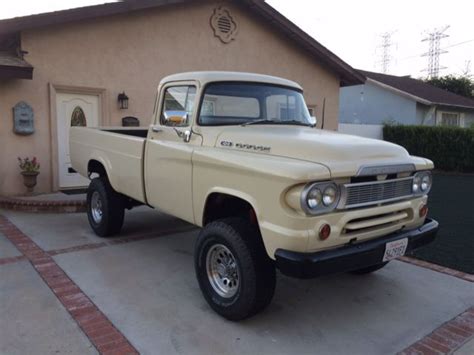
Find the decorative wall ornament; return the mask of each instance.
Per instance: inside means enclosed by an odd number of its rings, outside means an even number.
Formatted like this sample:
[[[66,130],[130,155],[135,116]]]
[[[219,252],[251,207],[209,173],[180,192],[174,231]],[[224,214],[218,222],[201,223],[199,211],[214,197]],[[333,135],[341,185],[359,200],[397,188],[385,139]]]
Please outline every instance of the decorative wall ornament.
[[[73,111],[73,112],[71,116],[71,127],[79,126],[80,127],[86,127],[87,125],[86,117],[85,116],[84,112],[80,106],[76,106]]]
[[[219,38],[223,43],[229,43],[234,40],[236,36],[238,31],[238,27],[236,22],[232,16],[229,10],[223,7],[217,7],[214,11],[211,17],[210,22],[215,36]]]
[[[21,135],[28,135],[33,134],[35,130],[34,127],[34,113],[32,107],[25,102],[20,100],[13,108],[13,119],[14,123],[13,128],[14,133]]]

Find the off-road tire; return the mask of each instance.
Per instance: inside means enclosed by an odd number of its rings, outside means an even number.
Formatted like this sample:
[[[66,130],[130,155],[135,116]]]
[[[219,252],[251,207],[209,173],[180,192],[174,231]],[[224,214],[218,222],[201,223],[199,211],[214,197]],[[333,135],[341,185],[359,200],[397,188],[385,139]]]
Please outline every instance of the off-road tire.
[[[351,274],[360,275],[368,274],[376,271],[379,270],[384,267],[389,263],[387,262],[382,262],[384,263],[374,265],[364,268],[356,270],[350,272]]]
[[[109,237],[118,234],[123,226],[124,216],[124,198],[111,187],[107,179],[102,177],[92,179],[87,191],[87,214],[89,223],[95,234],[101,237]],[[93,213],[93,205],[92,207],[94,193],[100,198],[102,210],[102,217],[100,221],[94,218]]]
[[[214,311],[229,320],[236,321],[248,318],[263,310],[271,301],[275,291],[276,277],[275,267],[273,262],[266,253],[260,233],[256,227],[249,224],[249,222],[239,218],[227,218],[209,223],[201,231],[195,244],[194,256],[196,277],[204,297]],[[233,255],[240,273],[239,283],[237,289],[236,294],[229,298],[223,297],[216,292],[209,279],[207,269],[207,255],[211,248],[217,245],[223,245],[230,250]]]

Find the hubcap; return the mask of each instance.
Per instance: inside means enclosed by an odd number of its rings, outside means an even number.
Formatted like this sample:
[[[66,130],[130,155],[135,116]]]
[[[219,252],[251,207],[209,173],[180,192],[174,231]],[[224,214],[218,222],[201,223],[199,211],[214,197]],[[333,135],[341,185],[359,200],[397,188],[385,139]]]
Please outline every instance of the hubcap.
[[[221,244],[216,244],[208,250],[206,258],[206,266],[208,278],[211,285],[215,292],[216,292],[222,297],[229,298],[235,295],[239,287],[240,279],[240,272],[236,261],[231,251],[225,246]]]
[[[91,198],[91,211],[92,217],[95,223],[99,224],[102,220],[103,213],[102,206],[102,201],[100,195],[97,191],[94,191]]]

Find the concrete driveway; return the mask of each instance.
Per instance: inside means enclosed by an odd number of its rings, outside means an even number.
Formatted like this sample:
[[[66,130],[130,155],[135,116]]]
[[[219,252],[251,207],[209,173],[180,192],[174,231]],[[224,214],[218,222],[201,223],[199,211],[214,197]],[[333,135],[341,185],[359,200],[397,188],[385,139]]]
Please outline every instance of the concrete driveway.
[[[46,263],[63,271],[71,281],[137,351],[143,354],[390,354],[401,352],[460,314],[474,306],[474,283],[396,260],[375,274],[362,276],[340,275],[302,281],[279,275],[275,297],[271,305],[260,315],[239,323],[227,322],[212,311],[202,297],[194,274],[192,253],[194,240],[198,232],[193,226],[146,207],[127,212],[123,234],[119,238],[101,239],[91,234],[85,214],[30,214],[8,211],[0,212],[54,261]],[[78,317],[82,314],[70,310],[56,291],[52,292],[47,277],[28,252],[20,253],[10,240],[19,232],[5,226],[0,232],[0,354],[90,354],[104,351],[111,347],[98,347],[94,338]],[[471,323],[465,322],[464,336],[450,351],[466,343],[469,347],[470,329],[474,332],[474,310]],[[450,347],[440,341],[439,348]]]

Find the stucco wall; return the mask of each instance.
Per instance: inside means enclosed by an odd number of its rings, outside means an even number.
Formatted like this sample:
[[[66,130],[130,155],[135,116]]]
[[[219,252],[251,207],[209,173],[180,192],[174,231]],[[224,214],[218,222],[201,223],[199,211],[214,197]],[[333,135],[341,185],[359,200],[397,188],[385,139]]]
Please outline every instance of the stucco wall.
[[[105,89],[106,116],[101,119],[104,125],[119,125],[123,116],[137,116],[143,125],[148,125],[157,84],[166,75],[178,72],[201,70],[222,70],[247,71],[280,76],[299,82],[305,89],[306,100],[309,105],[318,105],[317,114],[321,116],[322,98],[326,97],[326,128],[335,130],[337,126],[339,77],[320,65],[302,49],[280,34],[261,19],[233,4],[226,4],[238,23],[239,29],[237,39],[229,44],[223,44],[214,36],[209,24],[210,15],[219,3],[208,2],[196,4],[172,6],[82,22],[33,30],[22,33],[22,48],[30,53],[25,57],[34,67],[34,80],[16,80],[0,83],[0,194],[12,195],[24,192],[16,162],[16,155],[37,156],[42,164],[37,191],[46,192],[53,190],[52,141],[57,139],[51,130],[51,122],[57,119],[50,114],[49,84]],[[11,109],[19,100],[25,100],[35,109],[36,134],[28,137],[20,137],[13,134]],[[129,110],[119,110],[117,106],[117,94],[123,91],[130,97]]]
[[[344,123],[369,124],[383,124],[387,122],[394,121],[403,124],[417,124],[416,102],[370,83],[362,85],[340,88],[339,122]]]

